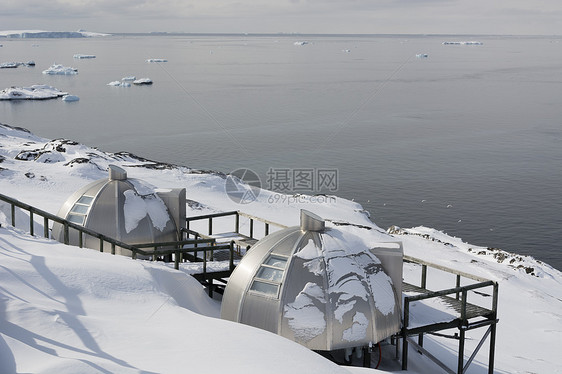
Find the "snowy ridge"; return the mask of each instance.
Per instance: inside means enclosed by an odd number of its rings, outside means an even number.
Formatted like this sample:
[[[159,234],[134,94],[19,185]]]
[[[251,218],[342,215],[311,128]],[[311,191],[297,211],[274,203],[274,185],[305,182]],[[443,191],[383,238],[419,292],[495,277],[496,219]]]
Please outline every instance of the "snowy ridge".
[[[216,319],[218,307],[187,274],[187,269],[174,270],[164,264],[145,262],[67,246],[41,238],[33,238],[8,225],[9,208],[0,202],[0,372],[68,373],[73,372],[184,372],[187,363],[192,372],[344,373],[349,369],[336,366],[296,344],[266,332]],[[341,230],[355,235],[365,242],[402,241],[405,254],[499,282],[499,318],[495,366],[497,373],[556,373],[562,366],[558,347],[562,330],[562,272],[532,258],[469,244],[437,230],[422,227],[384,231],[371,222],[359,204],[339,198],[324,205],[299,199],[299,204],[270,204],[270,191],[262,191],[255,202],[241,207],[225,195],[225,175],[147,160],[126,152],[109,153],[65,139],[46,140],[20,128],[0,125],[0,189],[1,193],[55,214],[70,194],[94,180],[106,177],[109,163],[124,168],[130,177],[142,180],[159,188],[187,188],[188,215],[237,210],[289,226],[297,225],[302,207],[330,221]],[[456,367],[457,341],[427,335],[425,345],[450,367]],[[437,368],[422,356],[411,354],[409,373],[437,372]],[[485,373],[486,354],[485,348],[476,357],[468,373]],[[420,278],[413,268],[404,266],[405,281],[414,282]],[[466,350],[473,349],[481,336],[469,330]],[[16,226],[26,230],[30,219],[19,211]],[[303,293],[303,305],[315,294],[313,289]],[[350,335],[361,333],[361,316],[356,316],[357,327]],[[449,285],[447,279],[437,277],[438,286]],[[349,368],[356,373],[370,371]],[[307,258],[315,254],[302,252]],[[35,226],[43,224],[38,218]]]

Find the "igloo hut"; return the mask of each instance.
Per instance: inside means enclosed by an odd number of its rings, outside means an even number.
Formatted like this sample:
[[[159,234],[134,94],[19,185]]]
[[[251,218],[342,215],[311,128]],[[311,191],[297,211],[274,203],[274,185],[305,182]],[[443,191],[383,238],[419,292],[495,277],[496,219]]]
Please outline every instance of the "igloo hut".
[[[336,227],[326,227],[325,221],[317,215],[303,210],[301,214],[301,224],[275,232],[258,241],[242,259],[228,281],[222,301],[221,318],[246,324],[276,333],[314,350],[325,351],[362,347],[382,341],[400,330],[400,320],[403,250],[400,242],[366,244],[363,239]]]
[[[185,224],[186,207],[185,189],[178,189],[156,190],[140,180],[128,178],[125,170],[115,165],[109,165],[109,177],[90,183],[77,191],[69,197],[58,212],[58,216],[129,245],[178,241],[181,237],[181,229]],[[54,222],[52,230],[53,238],[62,242],[64,238],[64,228],[62,224]],[[83,246],[89,248],[99,248],[99,239],[84,234],[83,241]],[[69,242],[73,245],[79,245],[79,235],[76,230],[69,230]],[[131,256],[131,251],[121,248],[116,248],[116,254]],[[105,243],[104,251],[110,251],[109,243]]]

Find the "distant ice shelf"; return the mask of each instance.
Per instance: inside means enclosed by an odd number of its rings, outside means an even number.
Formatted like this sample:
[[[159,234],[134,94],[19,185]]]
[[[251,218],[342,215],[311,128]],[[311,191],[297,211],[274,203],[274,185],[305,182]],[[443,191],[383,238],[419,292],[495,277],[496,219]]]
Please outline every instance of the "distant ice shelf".
[[[70,67],[66,67],[62,65],[58,64],[53,64],[52,66],[47,69],[43,71],[43,74],[52,75],[73,75],[78,74],[78,69]]]
[[[483,45],[483,43],[478,41],[445,41],[441,44],[446,45]]]
[[[34,30],[7,30],[3,31],[0,31],[0,37],[11,38],[77,38],[92,37],[109,36],[110,34],[91,32],[86,31],[82,30],[74,31],[56,31]]]

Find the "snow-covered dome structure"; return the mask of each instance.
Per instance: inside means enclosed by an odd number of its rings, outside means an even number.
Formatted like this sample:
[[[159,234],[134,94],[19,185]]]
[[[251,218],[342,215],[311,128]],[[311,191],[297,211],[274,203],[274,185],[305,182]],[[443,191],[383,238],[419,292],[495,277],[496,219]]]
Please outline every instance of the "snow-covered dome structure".
[[[381,341],[400,330],[401,289],[402,285],[402,246],[400,242],[367,244],[359,237],[336,227],[327,228],[324,221],[313,213],[301,210],[301,226],[292,227],[275,232],[258,241],[243,258],[229,279],[222,301],[221,318],[250,325],[270,331],[295,341],[311,349],[324,351],[363,346]]]
[[[58,216],[102,234],[128,244],[136,244],[177,241],[181,236],[181,228],[184,227],[186,211],[185,189],[169,189],[160,191],[136,179],[129,179],[125,170],[115,165],[109,165],[109,178],[96,181],[89,184],[80,189],[70,196],[58,212]],[[64,225],[55,222],[52,229],[52,237],[59,241],[64,242]],[[99,248],[99,239],[84,234],[83,241],[83,246],[90,248]],[[69,230],[70,245],[78,245],[79,239],[77,230]],[[122,248],[116,248],[116,254],[131,256],[131,252]],[[110,251],[109,243],[105,243],[108,247],[103,250]]]

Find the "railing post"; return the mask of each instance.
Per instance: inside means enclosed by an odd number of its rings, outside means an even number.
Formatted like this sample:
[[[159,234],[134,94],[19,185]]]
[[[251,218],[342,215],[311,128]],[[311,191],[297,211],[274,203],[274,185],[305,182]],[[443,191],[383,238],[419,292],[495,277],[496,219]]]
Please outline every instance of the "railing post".
[[[104,242],[102,237],[99,238],[100,242],[100,246],[99,249],[100,247],[100,252],[103,252],[104,250]]]
[[[115,243],[111,243],[111,254],[114,255],[115,255],[116,251],[116,248]]]
[[[44,236],[45,238],[49,238],[49,234],[48,219],[47,217],[44,217],[44,223],[43,221],[44,231]]]
[[[212,217],[209,217],[208,230],[208,235],[212,235],[213,228],[212,221]]]
[[[204,252],[203,259],[203,276],[205,280],[206,275],[206,271],[207,265],[206,267],[207,250],[205,249],[202,251]]]
[[[404,316],[402,332],[402,340],[403,338],[402,347],[402,370],[407,370],[408,356],[407,328],[409,321],[409,299],[406,297],[404,301]]]
[[[463,374],[464,366],[464,352],[465,342],[466,314],[467,294],[467,290],[462,288],[461,309],[461,325],[459,328],[460,332],[459,343],[458,369],[458,374]]]
[[[34,236],[34,224],[33,215],[33,211],[31,208],[29,211],[29,224],[30,228],[29,231],[31,236]]]
[[[15,206],[13,203],[11,206],[11,223],[13,227],[16,227],[15,212]]]
[[[179,270],[179,266],[180,252],[178,251],[177,250],[174,254],[174,268],[177,270]]]
[[[79,230],[78,232],[79,240],[79,247],[82,248],[83,248],[83,231]]]
[[[421,282],[421,283],[420,287],[424,289],[426,288],[427,284],[427,265],[423,264],[422,265]]]
[[[250,228],[249,237],[252,238],[253,238],[253,234],[254,222],[253,218],[250,218]]]
[[[236,213],[235,222],[235,232],[237,233],[241,232],[239,231],[240,227],[240,218],[238,210]]]
[[[231,241],[230,244],[230,248],[229,265],[229,270],[232,271],[234,270],[234,241]]]
[[[461,277],[462,276],[458,275],[456,277],[456,286],[457,288],[460,287],[461,283]],[[456,300],[459,300],[459,292],[457,292],[456,295]]]
[[[266,237],[269,233],[269,223],[265,223],[265,235]]]
[[[67,220],[66,222],[65,220],[63,224],[64,232],[64,244],[68,245],[69,243],[69,228]]]

